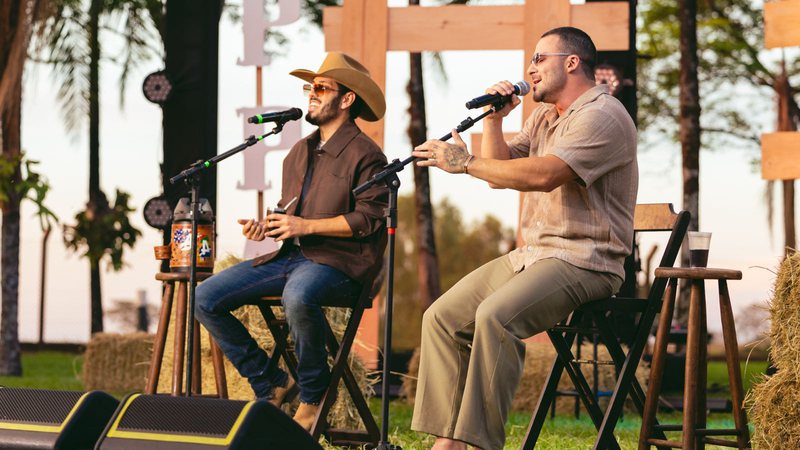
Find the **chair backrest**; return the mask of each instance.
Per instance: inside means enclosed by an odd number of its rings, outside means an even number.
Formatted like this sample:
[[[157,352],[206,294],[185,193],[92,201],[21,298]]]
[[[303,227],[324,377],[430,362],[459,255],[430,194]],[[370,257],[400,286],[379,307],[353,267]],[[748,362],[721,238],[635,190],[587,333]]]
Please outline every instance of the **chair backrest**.
[[[674,264],[687,231],[690,219],[690,214],[688,211],[674,212],[672,204],[668,203],[662,203],[658,204],[638,204],[635,209],[634,220],[634,229],[635,233],[662,231],[671,231],[670,236],[659,263],[659,267],[672,267]]]
[[[661,257],[658,267],[673,267],[688,229],[691,214],[687,211],[674,212],[672,204],[668,203],[660,204],[638,204],[635,209],[634,220],[634,229],[635,233],[663,231],[670,231],[670,235]],[[664,291],[666,280],[656,279],[651,287],[648,298],[660,297]]]
[[[634,213],[634,250],[636,242],[636,237],[639,233],[662,232],[670,232],[670,236],[661,256],[658,267],[672,267],[676,261],[682,243],[689,225],[690,213],[686,211],[675,213],[671,203],[660,203],[658,204],[637,204]],[[637,327],[635,315],[625,311],[613,311],[610,318],[613,322],[621,341],[630,344]],[[641,299],[641,295],[637,295],[636,275],[639,268],[634,260],[634,255],[630,254],[625,263],[626,278],[616,298]],[[656,279],[652,284],[647,294],[647,300],[660,300],[666,287],[666,280]]]

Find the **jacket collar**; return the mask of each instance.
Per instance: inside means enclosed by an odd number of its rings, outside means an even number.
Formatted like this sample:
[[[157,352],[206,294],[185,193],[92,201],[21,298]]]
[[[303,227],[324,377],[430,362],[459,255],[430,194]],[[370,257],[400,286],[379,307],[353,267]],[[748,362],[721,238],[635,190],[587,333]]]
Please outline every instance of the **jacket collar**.
[[[322,150],[333,157],[338,157],[345,148],[361,131],[353,120],[348,120],[340,126],[331,138],[323,145]],[[314,148],[321,139],[319,128],[306,138],[309,146]]]

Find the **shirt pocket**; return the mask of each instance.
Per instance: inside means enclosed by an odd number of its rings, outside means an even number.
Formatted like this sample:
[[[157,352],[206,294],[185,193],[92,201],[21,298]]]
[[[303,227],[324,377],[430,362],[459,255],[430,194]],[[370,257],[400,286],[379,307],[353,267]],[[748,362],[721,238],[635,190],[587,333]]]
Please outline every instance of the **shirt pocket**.
[[[324,170],[324,175],[320,180],[320,185],[317,191],[321,197],[315,212],[322,217],[330,217],[350,212],[351,208],[352,184],[350,173],[339,173],[335,170]]]

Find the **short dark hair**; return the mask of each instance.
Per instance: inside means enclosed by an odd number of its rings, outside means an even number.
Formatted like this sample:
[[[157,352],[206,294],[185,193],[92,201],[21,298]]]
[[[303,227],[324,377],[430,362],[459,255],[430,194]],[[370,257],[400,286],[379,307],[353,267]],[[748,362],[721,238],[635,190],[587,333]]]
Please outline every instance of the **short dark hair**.
[[[541,37],[543,38],[550,35],[555,35],[559,37],[562,46],[561,51],[576,55],[580,58],[581,66],[586,77],[594,82],[594,78],[595,67],[597,63],[597,51],[595,46],[588,34],[578,28],[570,27],[559,27],[546,32]]]
[[[358,95],[354,93],[356,99],[349,109],[349,119],[354,120],[359,117],[364,107],[364,103],[362,99]],[[341,99],[345,94],[349,92],[354,92],[349,88],[341,83],[337,83],[339,87],[339,93],[338,98]]]

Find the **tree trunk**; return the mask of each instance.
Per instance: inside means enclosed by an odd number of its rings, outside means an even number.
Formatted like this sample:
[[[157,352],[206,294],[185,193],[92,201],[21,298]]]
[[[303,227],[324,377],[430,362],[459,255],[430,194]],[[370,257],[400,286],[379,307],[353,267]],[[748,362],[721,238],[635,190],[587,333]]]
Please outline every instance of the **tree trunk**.
[[[0,375],[22,375],[21,357],[18,330],[20,229],[20,196],[14,192],[8,192],[9,200],[2,205],[2,226],[0,242],[2,249],[2,257],[0,263],[0,282],[2,294],[2,311],[0,315]],[[17,158],[20,153],[21,84],[17,84],[16,88],[12,90],[7,106],[0,117],[2,121],[2,157],[7,158]],[[12,177],[15,183],[21,183],[20,167],[18,165]]]
[[[797,131],[797,126],[791,115],[790,108],[790,103],[792,96],[792,89],[786,73],[785,63],[781,63],[781,71],[775,79],[774,86],[777,95],[778,107],[778,116],[777,131]],[[784,232],[785,237],[784,246],[784,256],[787,256],[796,249],[795,211],[794,204],[795,197],[794,192],[794,180],[782,180],[783,194]]]
[[[415,208],[417,228],[419,301],[423,312],[441,295],[438,261],[435,243],[434,228],[434,216],[430,196],[429,171],[427,167],[414,166],[415,195]],[[410,77],[407,89],[410,100],[409,112],[410,120],[407,132],[412,146],[420,145],[426,140],[427,129],[421,53],[410,53]],[[411,0],[409,4],[418,4],[418,0]]]
[[[90,94],[89,107],[89,203],[86,208],[93,212],[95,220],[99,220],[108,210],[108,202],[100,188],[99,163],[99,132],[100,128],[99,87],[100,46],[99,39],[99,17],[102,10],[102,0],[92,0],[89,13],[90,49],[89,96]],[[103,332],[103,317],[99,261],[90,260],[91,314],[91,333]]]
[[[698,230],[699,222],[699,161],[700,139],[700,112],[698,70],[697,35],[696,23],[697,13],[696,0],[679,0],[680,40],[680,87],[679,102],[680,106],[679,131],[682,154],[683,182],[683,209],[691,212],[690,230]],[[680,295],[676,309],[675,320],[684,326],[688,321],[689,287],[687,282],[681,285]],[[684,245],[682,249],[681,261],[684,266],[689,266],[689,257],[688,246]]]

